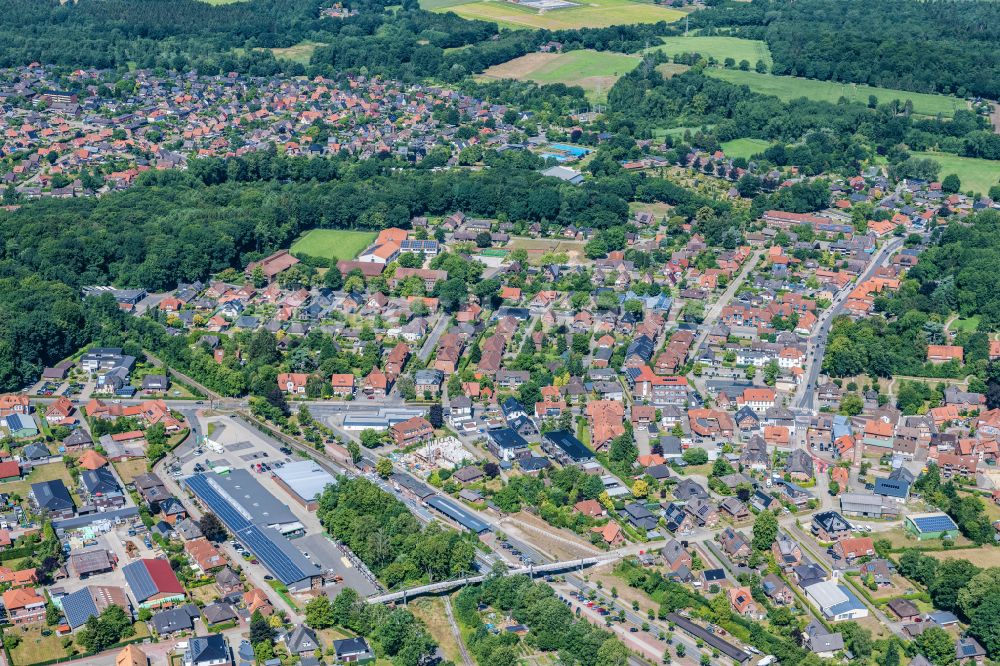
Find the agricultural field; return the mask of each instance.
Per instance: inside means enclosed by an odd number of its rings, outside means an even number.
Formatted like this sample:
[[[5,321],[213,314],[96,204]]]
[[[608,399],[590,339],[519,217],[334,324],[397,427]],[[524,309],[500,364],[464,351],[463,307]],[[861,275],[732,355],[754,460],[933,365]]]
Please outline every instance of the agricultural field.
[[[304,65],[308,65],[312,55],[316,48],[325,44],[306,40],[290,47],[269,49],[276,58],[289,60]]]
[[[727,157],[732,158],[742,157],[748,159],[753,155],[762,152],[771,145],[768,141],[750,138],[742,138],[721,143],[723,151]]]
[[[582,0],[578,6],[544,11],[518,5],[506,0],[475,0],[464,2],[452,0],[422,0],[421,6],[432,11],[451,11],[466,19],[492,21],[503,27],[518,29],[526,28],[555,30],[643,23],[655,23],[661,21],[674,22],[685,14],[675,9],[629,0]]]
[[[751,65],[755,65],[758,60],[763,60],[769,67],[773,61],[766,43],[759,40],[752,40],[726,36],[678,36],[676,37],[662,37],[663,44],[650,47],[645,52],[660,51],[671,57],[683,53],[697,53],[705,57],[711,57],[721,63],[728,57],[733,58],[737,64],[742,60],[748,61]]]
[[[595,102],[606,100],[607,93],[619,77],[630,71],[641,62],[640,58],[623,54],[585,50],[578,50],[565,53],[532,53],[489,68],[481,76],[485,79],[505,79],[528,80],[541,84],[560,83],[581,86],[587,93],[588,98]]]
[[[376,232],[343,230],[314,229],[295,242],[291,248],[292,255],[300,253],[315,257],[340,260],[349,260],[354,258],[363,250],[369,246],[376,237]]]
[[[867,104],[869,95],[875,95],[881,104],[895,99],[912,101],[915,113],[923,115],[933,116],[939,113],[946,117],[953,116],[955,110],[968,108],[967,103],[961,99],[944,95],[928,94],[856,84],[851,84],[758,73],[754,71],[747,71],[718,68],[706,68],[706,74],[739,85],[746,85],[756,92],[773,95],[785,101],[803,97],[815,100],[836,103],[840,97]]]
[[[958,176],[961,182],[961,188],[963,192],[971,190],[985,195],[993,185],[1000,184],[1000,161],[966,157],[943,153],[921,152],[913,152],[914,156],[933,159],[941,165],[939,179],[953,173]]]
[[[979,547],[957,550],[951,550],[928,552],[926,554],[939,560],[946,560],[950,559],[965,560],[979,567],[986,568],[997,566],[997,551],[995,546],[989,545]]]

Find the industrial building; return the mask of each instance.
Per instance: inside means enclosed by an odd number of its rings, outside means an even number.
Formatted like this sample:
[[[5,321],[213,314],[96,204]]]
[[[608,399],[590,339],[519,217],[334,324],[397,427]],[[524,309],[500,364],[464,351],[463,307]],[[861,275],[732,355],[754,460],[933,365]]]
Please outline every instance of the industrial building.
[[[854,620],[868,616],[869,612],[866,606],[849,590],[835,580],[825,580],[805,587],[805,592],[814,605],[821,610],[826,619],[834,621],[847,620]]]
[[[200,474],[189,477],[185,481],[188,487],[208,509],[217,515],[238,540],[254,554],[275,578],[288,587],[291,592],[307,590],[320,583],[320,570],[282,534],[281,528],[290,529],[297,523],[299,533],[303,529],[289,509],[263,488],[244,470],[235,470],[228,478],[213,474]]]
[[[327,486],[336,484],[336,478],[312,460],[302,460],[288,463],[279,468],[274,469],[274,476],[276,483],[301,505],[311,511],[315,511],[318,506],[319,497]]]

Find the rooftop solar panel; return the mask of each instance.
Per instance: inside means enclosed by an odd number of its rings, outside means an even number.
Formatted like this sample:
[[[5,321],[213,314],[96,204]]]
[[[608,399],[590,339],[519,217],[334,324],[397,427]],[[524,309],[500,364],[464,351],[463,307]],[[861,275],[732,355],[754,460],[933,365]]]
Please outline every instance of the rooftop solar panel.
[[[140,604],[151,597],[157,594],[158,590],[143,560],[136,560],[124,566],[122,571],[129,586],[137,600]]]
[[[187,479],[188,486],[226,525],[234,534],[272,573],[282,583],[288,585],[317,574],[316,569],[311,564],[284,536],[273,530],[256,526],[224,492],[213,484],[210,479],[202,475],[195,475]]]
[[[299,552],[281,535],[268,528],[260,528],[256,526],[251,526],[241,531],[236,535],[273,573],[281,582],[287,585],[297,582],[315,575],[316,571],[309,561]]]
[[[86,587],[66,596],[61,599],[62,608],[67,621],[71,628],[75,629],[85,624],[89,617],[100,615],[97,607],[89,588]]]
[[[941,515],[937,516],[933,516],[917,517],[912,519],[914,523],[921,531],[928,532],[946,531],[957,529],[956,525],[952,519],[946,515]]]

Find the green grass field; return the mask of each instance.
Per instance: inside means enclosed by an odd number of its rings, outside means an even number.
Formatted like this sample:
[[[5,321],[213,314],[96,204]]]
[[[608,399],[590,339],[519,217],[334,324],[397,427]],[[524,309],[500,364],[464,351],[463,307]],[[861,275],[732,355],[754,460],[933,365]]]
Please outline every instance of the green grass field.
[[[309,64],[311,56],[317,47],[324,46],[324,44],[307,40],[286,48],[273,48],[269,49],[276,58],[285,59],[305,65]]]
[[[955,110],[968,108],[964,100],[950,96],[920,93],[861,85],[814,80],[796,77],[778,76],[754,72],[719,68],[706,68],[706,74],[739,85],[747,85],[756,92],[773,95],[785,101],[803,97],[815,100],[835,103],[842,97],[867,104],[869,95],[876,95],[880,104],[896,99],[903,101],[911,99],[916,114],[952,116]]]
[[[751,40],[725,36],[680,36],[678,37],[663,37],[663,44],[647,48],[645,52],[660,51],[672,57],[681,53],[698,53],[706,57],[714,57],[720,64],[728,57],[733,58],[737,64],[742,60],[746,60],[753,66],[758,60],[762,60],[770,66],[772,61],[770,53],[766,43],[758,40]]]
[[[474,0],[463,2],[456,0],[421,0],[421,6],[432,11],[451,11],[467,19],[493,21],[503,27],[548,29],[553,30],[592,27],[598,28],[624,24],[655,23],[661,21],[674,22],[685,15],[681,11],[648,3],[625,0],[580,0],[579,6],[542,12],[503,0]]]
[[[957,175],[961,181],[961,190],[965,192],[970,190],[984,194],[988,194],[989,188],[1000,183],[1000,161],[956,156],[951,154],[927,152],[915,152],[911,155],[923,158],[931,158],[941,164],[939,179],[953,173]]]
[[[672,128],[658,128],[654,129],[653,134],[655,138],[661,138],[667,136],[676,139],[682,138],[686,132],[690,131],[692,135],[696,134],[700,131],[713,129],[711,124],[703,127],[696,127],[692,126]]]
[[[963,318],[959,317],[953,320],[948,327],[949,331],[957,332],[961,331],[974,332],[977,330],[981,317],[980,315],[975,315],[968,318]]]
[[[292,245],[291,250],[293,254],[300,253],[316,257],[341,260],[349,260],[354,258],[363,250],[368,247],[377,236],[376,232],[362,231],[316,229],[309,232]]]
[[[722,148],[726,156],[732,158],[742,157],[748,159],[753,155],[762,152],[771,145],[768,141],[750,138],[741,138],[722,143]]]
[[[562,83],[568,85],[578,85],[586,90],[591,101],[605,101],[607,93],[619,77],[630,71],[641,62],[640,58],[623,54],[585,50],[578,50],[561,54],[547,53],[532,53],[490,68],[483,73],[482,78],[529,80],[541,84]]]

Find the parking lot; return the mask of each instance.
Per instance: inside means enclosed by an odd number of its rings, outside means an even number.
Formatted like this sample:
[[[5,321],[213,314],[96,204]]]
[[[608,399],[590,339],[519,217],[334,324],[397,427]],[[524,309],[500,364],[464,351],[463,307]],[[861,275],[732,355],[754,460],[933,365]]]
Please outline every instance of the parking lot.
[[[343,585],[353,586],[363,597],[375,593],[379,589],[326,535],[317,517],[274,480],[271,470],[302,458],[244,423],[229,416],[197,417],[201,432],[207,435],[197,447],[185,450],[168,466],[175,481],[181,483],[184,477],[202,472],[226,473],[238,469],[246,469],[270,493],[289,508],[305,529],[305,535],[290,541],[332,576],[340,576],[342,581],[333,585],[334,591]]]
[[[342,582],[335,584],[337,588],[345,586],[353,588],[363,597],[377,593],[380,589],[363,571],[356,566],[351,557],[340,550],[338,546],[326,536],[320,533],[313,533],[293,540],[292,543],[306,554],[315,562],[321,564],[324,570],[329,570],[342,577]]]

